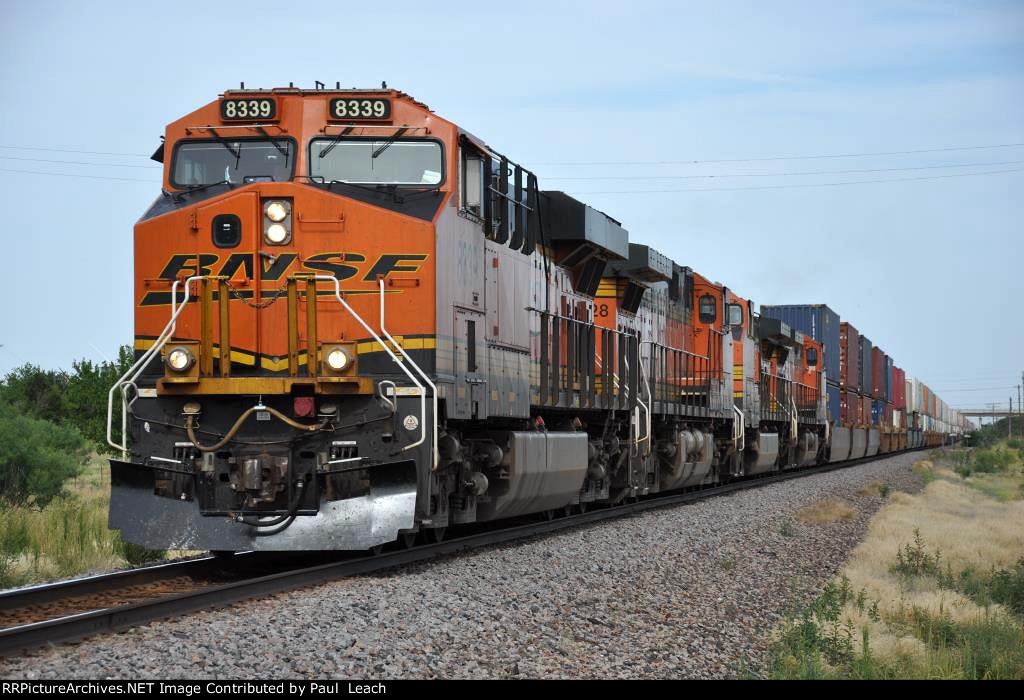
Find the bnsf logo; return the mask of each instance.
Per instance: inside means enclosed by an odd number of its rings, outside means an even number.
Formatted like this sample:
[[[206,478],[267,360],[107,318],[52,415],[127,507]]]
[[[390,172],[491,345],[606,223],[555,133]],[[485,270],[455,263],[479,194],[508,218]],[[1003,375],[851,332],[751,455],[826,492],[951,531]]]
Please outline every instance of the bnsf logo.
[[[297,253],[283,253],[276,256],[259,256],[261,282],[270,282],[282,279],[289,271],[304,271],[331,275],[340,281],[358,277],[365,282],[371,282],[395,272],[404,273],[416,273],[427,258],[427,254],[382,254],[370,265],[363,254],[348,252],[328,252],[311,255],[300,260]],[[217,275],[231,279],[241,271],[246,278],[253,279],[257,257],[255,253],[233,253],[223,259],[217,254],[173,254],[160,273],[159,278],[168,280],[197,275]],[[170,294],[166,292],[148,292],[140,304],[144,306],[170,304]]]

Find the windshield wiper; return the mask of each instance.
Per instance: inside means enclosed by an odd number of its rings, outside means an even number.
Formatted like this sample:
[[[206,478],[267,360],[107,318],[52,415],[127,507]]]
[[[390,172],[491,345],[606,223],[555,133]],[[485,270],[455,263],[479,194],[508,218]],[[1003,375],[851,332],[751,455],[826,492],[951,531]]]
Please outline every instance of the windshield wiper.
[[[381,183],[372,185],[361,183],[357,183],[333,179],[325,183],[329,187],[338,184],[359,188],[373,193],[392,192],[397,192],[397,184]]]
[[[351,133],[354,127],[347,127],[342,131],[333,139],[331,143],[324,147],[319,154],[319,158],[323,158],[335,148],[343,137]]]
[[[233,189],[233,184],[228,180],[221,180],[221,181],[210,183],[194,185],[189,185],[185,186],[185,193],[189,194],[204,190],[215,186],[227,184],[228,187]],[[183,193],[174,193],[175,201],[182,201],[181,196]]]
[[[399,194],[399,185],[390,183],[381,183],[373,185],[336,180],[332,180],[326,183],[329,190],[335,184],[358,188],[369,192],[378,195],[390,196],[396,204],[400,204],[404,202],[404,197]]]
[[[241,146],[239,143],[237,151],[231,147],[227,139],[216,132],[214,128],[208,126],[208,131],[212,134],[216,141],[222,145],[231,155],[235,157],[236,161],[235,169],[237,170],[241,155]]]
[[[289,149],[284,148],[281,144],[268,133],[264,127],[260,126],[257,128],[271,143],[285,159],[285,167],[288,168],[289,156],[290,156]]]
[[[399,127],[393,135],[372,153],[371,159],[375,159],[390,147],[399,138],[408,130],[408,127]]]

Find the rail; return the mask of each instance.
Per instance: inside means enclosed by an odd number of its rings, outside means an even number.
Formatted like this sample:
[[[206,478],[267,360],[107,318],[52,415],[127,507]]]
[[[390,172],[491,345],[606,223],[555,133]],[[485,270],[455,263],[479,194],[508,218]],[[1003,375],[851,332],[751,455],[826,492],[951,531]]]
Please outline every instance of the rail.
[[[462,552],[469,549],[509,542],[649,510],[682,504],[831,471],[887,458],[896,454],[928,448],[921,446],[849,461],[806,467],[770,474],[766,474],[693,490],[653,496],[552,519],[542,517],[532,522],[507,522],[453,539],[386,552],[379,556],[348,556],[324,563],[296,563],[294,551],[281,559],[282,567],[276,571],[267,569],[225,584],[199,587],[191,591],[163,596],[126,605],[103,603],[105,607],[0,629],[0,656],[7,656],[35,647],[84,638],[98,633],[116,631],[162,619],[307,586],[348,576],[364,574]],[[73,581],[47,585],[48,591],[14,591],[0,598],[0,606],[9,610],[43,601],[58,602],[78,588]],[[142,582],[166,577],[143,571],[132,571],[117,575],[120,585]],[[93,583],[89,592],[101,593],[110,577],[101,576]],[[221,570],[226,562],[209,559],[191,563],[198,568],[216,563]],[[254,555],[246,554],[230,558],[241,567]],[[254,568],[265,560],[261,556],[254,559]]]

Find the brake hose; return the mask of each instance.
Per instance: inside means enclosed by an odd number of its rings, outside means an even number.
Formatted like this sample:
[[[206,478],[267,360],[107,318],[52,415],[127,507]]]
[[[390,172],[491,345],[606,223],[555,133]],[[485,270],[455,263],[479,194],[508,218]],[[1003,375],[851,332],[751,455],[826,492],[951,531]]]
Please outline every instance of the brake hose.
[[[254,412],[263,410],[269,412],[283,422],[297,429],[312,432],[321,429],[323,424],[305,424],[298,422],[272,407],[257,404],[244,411],[221,440],[212,445],[202,445],[195,436],[194,425],[195,414],[187,414],[185,427],[189,438],[193,445],[202,452],[214,452],[221,449],[231,440],[241,427],[245,420]]]

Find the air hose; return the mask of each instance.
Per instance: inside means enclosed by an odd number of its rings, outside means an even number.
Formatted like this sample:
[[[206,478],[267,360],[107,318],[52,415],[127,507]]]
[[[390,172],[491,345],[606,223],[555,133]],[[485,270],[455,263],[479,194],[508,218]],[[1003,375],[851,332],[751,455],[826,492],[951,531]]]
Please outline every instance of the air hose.
[[[186,417],[186,431],[190,440],[194,446],[202,452],[213,452],[219,450],[228,444],[241,427],[245,420],[253,413],[257,411],[267,411],[283,422],[299,430],[313,432],[322,428],[322,424],[306,424],[298,422],[272,407],[265,406],[260,403],[251,407],[242,413],[223,438],[213,445],[202,445],[195,436],[194,427],[194,420],[195,416],[191,414]]]

